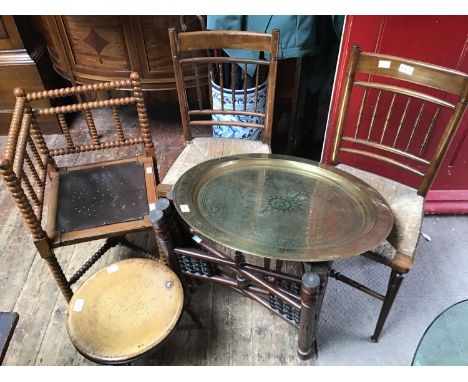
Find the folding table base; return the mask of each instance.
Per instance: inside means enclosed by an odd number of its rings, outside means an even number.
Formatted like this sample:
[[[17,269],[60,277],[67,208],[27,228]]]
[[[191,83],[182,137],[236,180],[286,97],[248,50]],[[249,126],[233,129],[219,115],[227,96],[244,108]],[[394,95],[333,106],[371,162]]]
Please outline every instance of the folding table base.
[[[302,359],[309,359],[317,352],[317,346],[316,337],[322,302],[326,287],[331,262],[311,263],[304,264],[305,272],[301,277],[245,263],[243,254],[237,251],[234,259],[214,248],[196,235],[192,237],[201,249],[180,247],[187,241],[183,228],[173,207],[167,199],[160,199],[155,209],[149,214],[152,222],[161,256],[183,281],[184,288],[188,296],[189,290],[187,278],[208,281],[228,287],[244,296],[256,301],[294,326],[298,329],[298,356]]]

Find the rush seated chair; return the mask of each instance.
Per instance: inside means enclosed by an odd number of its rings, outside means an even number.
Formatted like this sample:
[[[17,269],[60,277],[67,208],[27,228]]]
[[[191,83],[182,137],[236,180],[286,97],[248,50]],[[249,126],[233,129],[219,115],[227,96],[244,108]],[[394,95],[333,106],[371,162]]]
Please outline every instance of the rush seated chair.
[[[246,153],[270,153],[270,149],[279,39],[279,30],[274,30],[272,34],[235,31],[206,31],[177,33],[172,27],[169,31],[169,36],[178,96],[183,131],[186,147],[175,161],[158,187],[158,194],[165,196],[182,174],[190,168],[204,161],[223,156]],[[243,139],[200,137],[193,137],[193,126],[209,128],[221,126],[240,127],[248,129],[262,129],[262,141]],[[258,55],[257,59],[222,56],[222,50],[235,48],[237,52],[247,51],[254,52]],[[189,89],[195,89],[196,101],[191,103]],[[194,78],[185,76],[186,69],[192,69],[195,74]],[[219,105],[213,105],[215,97]],[[264,110],[259,106],[264,103]],[[266,87],[266,97],[263,91]],[[236,115],[236,121],[231,117]],[[213,97],[215,90],[217,94]]]
[[[468,75],[458,71],[426,63],[393,56],[362,52],[358,45],[351,48],[349,64],[339,104],[337,126],[329,126],[332,148],[326,161],[372,185],[386,199],[394,214],[394,227],[388,239],[365,256],[391,268],[387,291],[384,296],[332,270],[331,276],[363,291],[384,302],[371,340],[377,342],[404,277],[411,268],[419,239],[423,215],[424,199],[448,149],[449,145],[459,126],[468,101]]]
[[[5,152],[0,164],[0,172],[25,221],[40,255],[47,263],[65,299],[69,302],[73,295],[72,286],[106,251],[120,243],[133,249],[141,249],[125,239],[127,233],[152,229],[148,215],[156,202],[156,186],[158,179],[155,152],[150,131],[140,80],[137,73],[132,73],[129,80],[80,86],[27,94],[22,88],[15,89],[16,102]],[[103,238],[108,238],[104,245],[70,279],[66,278],[54,252],[55,248]],[[41,115],[57,114],[63,134],[56,141],[58,147],[49,149],[40,127]],[[34,102],[46,98],[54,99],[75,96],[83,102],[48,108],[34,108]],[[113,121],[115,129],[105,130],[96,126],[92,110],[108,108],[107,120]],[[83,113],[86,127],[82,132],[68,126],[65,113]],[[132,108],[135,115],[128,130],[124,128],[118,112],[119,107]],[[82,164],[77,166],[58,167],[56,158],[77,154]],[[123,90],[131,92],[129,96],[112,98],[111,93]],[[84,97],[98,97],[98,95],[108,99],[84,102]],[[128,153],[133,145],[140,145],[141,155],[136,155],[135,151]],[[104,162],[95,160],[100,154],[107,151]],[[43,219],[47,209],[47,224]]]

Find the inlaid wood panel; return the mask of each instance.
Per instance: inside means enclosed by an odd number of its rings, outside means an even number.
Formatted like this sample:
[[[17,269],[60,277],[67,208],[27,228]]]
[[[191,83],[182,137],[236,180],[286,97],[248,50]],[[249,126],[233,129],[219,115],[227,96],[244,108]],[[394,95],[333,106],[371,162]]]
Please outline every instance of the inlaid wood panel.
[[[72,65],[78,70],[83,70],[101,72],[107,72],[117,70],[122,70],[131,71],[130,59],[125,37],[124,26],[120,17],[112,16],[61,16],[59,25],[65,35],[70,49]]]
[[[143,90],[171,90],[176,88],[169,45],[168,28],[175,27],[181,31],[181,23],[180,16],[175,15],[167,16],[39,16],[35,18],[45,39],[55,68],[61,75],[75,84],[99,81],[106,81],[127,78],[131,71],[138,71],[142,78]],[[198,18],[193,15],[185,19],[188,30],[200,30],[202,27]],[[193,75],[192,70],[188,69],[184,74],[189,76]]]

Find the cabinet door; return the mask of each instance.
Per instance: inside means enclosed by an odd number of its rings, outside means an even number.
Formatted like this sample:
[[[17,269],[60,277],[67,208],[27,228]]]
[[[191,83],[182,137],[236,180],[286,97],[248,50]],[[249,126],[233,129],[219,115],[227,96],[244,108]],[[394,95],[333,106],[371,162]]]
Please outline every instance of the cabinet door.
[[[163,90],[169,90],[176,89],[168,32],[169,28],[175,28],[179,33],[181,30],[181,16],[176,15],[154,16],[132,16],[130,19],[135,40],[135,44],[138,54],[141,70],[142,78],[151,80],[154,89]],[[194,16],[189,16],[185,18],[187,31],[200,31],[202,27],[198,18]],[[183,67],[184,76],[187,86],[194,86],[194,72],[192,67]],[[201,84],[207,84],[207,71],[201,68],[199,74]]]
[[[344,28],[332,101],[329,113],[328,133],[325,139],[323,157],[325,163],[331,154],[332,136],[336,127],[339,99],[346,74],[350,49],[355,44],[360,45],[363,51],[367,51],[404,57],[452,68],[464,72],[468,72],[468,16],[348,16]],[[448,150],[440,169],[426,198],[425,213],[468,213],[468,113],[465,113],[460,126]],[[410,176],[407,172],[392,168],[390,173],[382,174],[382,168],[371,160],[363,160],[365,169],[383,175],[389,175],[394,179],[408,184]],[[458,101],[445,95],[437,94],[453,102]]]
[[[39,40],[34,38],[32,27],[27,16],[0,16],[0,130],[0,135],[7,135],[9,128],[15,103],[15,98],[12,91],[16,87],[21,87],[27,92],[43,91],[45,88],[43,77],[49,80],[48,75],[52,70],[44,45]],[[41,117],[42,121],[43,131],[47,133],[56,133],[60,131],[56,116],[50,116]],[[35,105],[39,107],[50,107],[49,101],[45,99],[37,102]]]
[[[0,16],[0,50],[24,49],[23,44],[16,26],[13,16]]]

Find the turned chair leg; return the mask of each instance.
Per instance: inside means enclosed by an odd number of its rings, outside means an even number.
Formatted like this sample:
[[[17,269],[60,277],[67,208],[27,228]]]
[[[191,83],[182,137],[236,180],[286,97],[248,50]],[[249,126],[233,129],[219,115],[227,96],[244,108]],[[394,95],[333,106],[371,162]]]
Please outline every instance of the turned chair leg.
[[[379,339],[381,332],[393,304],[402,282],[404,278],[404,274],[398,271],[392,270],[390,277],[387,291],[380,313],[373,336],[371,338],[372,342],[377,343]]]
[[[73,292],[67,279],[64,274],[62,269],[59,264],[54,254],[49,257],[45,258],[46,262],[62,293],[68,304],[73,296]]]
[[[73,292],[69,281],[66,277],[53,251],[49,246],[48,242],[44,238],[39,240],[35,240],[34,243],[38,251],[40,256],[45,260],[47,264],[65,299],[68,304],[73,296]]]

